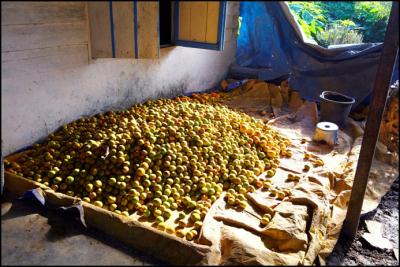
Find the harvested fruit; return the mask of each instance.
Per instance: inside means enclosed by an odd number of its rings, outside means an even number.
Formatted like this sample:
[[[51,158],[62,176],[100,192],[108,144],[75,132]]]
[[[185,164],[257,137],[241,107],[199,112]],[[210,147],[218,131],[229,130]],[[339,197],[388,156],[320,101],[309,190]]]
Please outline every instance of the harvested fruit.
[[[157,224],[157,228],[162,231],[166,230],[166,226],[164,222],[161,222]]]
[[[262,187],[268,189],[271,183],[260,180],[259,175],[265,172],[269,178],[274,176],[278,167],[280,155],[291,155],[289,148],[290,141],[269,126],[241,112],[235,111],[215,102],[211,103],[203,100],[209,98],[218,99],[219,95],[213,94],[207,97],[196,95],[197,100],[186,97],[181,97],[174,100],[169,99],[151,100],[122,111],[111,111],[88,118],[82,118],[63,126],[57,131],[49,135],[45,142],[35,145],[14,162],[6,164],[7,171],[33,180],[39,181],[55,190],[84,200],[84,201],[125,216],[137,213],[150,221],[155,221],[163,228],[164,222],[175,220],[174,212],[179,212],[179,225],[185,227],[188,223],[188,218],[198,229],[211,206],[221,195],[224,191],[228,191],[226,200],[231,205],[244,209],[248,203],[243,195]],[[191,241],[199,234],[193,230],[186,233],[175,232]]]
[[[276,195],[277,199],[282,200],[286,197],[286,194],[282,191],[277,191]]]
[[[269,189],[271,190],[269,191],[271,196],[277,196],[279,191],[279,190],[275,188],[271,188],[273,189]]]
[[[267,180],[263,182],[263,187],[264,189],[268,189],[272,186],[272,182],[269,180]]]
[[[186,239],[189,241],[193,240],[198,234],[198,233],[197,231],[193,229],[193,230],[188,231],[186,234]]]
[[[200,213],[192,213],[191,218],[194,222],[200,221],[201,220],[201,216]]]
[[[196,221],[194,224],[194,228],[196,229],[200,229],[201,228],[203,223],[200,221]]]
[[[324,164],[324,163],[321,159],[317,159],[319,160],[315,160],[313,163],[313,166],[316,167],[323,166]]]
[[[267,213],[266,213],[262,216],[268,219],[269,221],[272,217],[271,214]]]
[[[290,173],[289,172],[287,180],[290,181],[299,181],[301,177],[297,175],[292,175],[294,174]]]
[[[267,213],[265,214],[264,214],[262,218],[260,220],[261,225],[266,226],[270,221],[272,217],[271,214]]]
[[[102,207],[103,207],[103,203],[100,201],[96,201],[93,203],[95,206]]]
[[[307,164],[305,164],[303,168],[304,173],[305,172],[308,172],[310,170],[310,166]]]
[[[175,232],[175,234],[179,237],[183,238],[185,235],[185,233],[183,229],[177,229]]]
[[[283,188],[282,190],[286,196],[288,196],[292,195],[292,189],[288,188]]]

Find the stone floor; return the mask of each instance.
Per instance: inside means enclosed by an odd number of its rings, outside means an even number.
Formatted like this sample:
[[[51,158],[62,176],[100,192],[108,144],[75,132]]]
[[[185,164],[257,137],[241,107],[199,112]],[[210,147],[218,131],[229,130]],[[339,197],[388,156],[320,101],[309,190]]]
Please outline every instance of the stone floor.
[[[18,200],[6,195],[2,201],[1,211],[2,215],[1,220],[1,259],[2,265],[163,265],[162,262],[158,261],[149,255],[143,257],[143,253],[138,252],[105,234],[91,228],[86,229],[78,220],[74,219],[68,211],[50,210],[43,207],[38,203],[34,203],[30,200]]]

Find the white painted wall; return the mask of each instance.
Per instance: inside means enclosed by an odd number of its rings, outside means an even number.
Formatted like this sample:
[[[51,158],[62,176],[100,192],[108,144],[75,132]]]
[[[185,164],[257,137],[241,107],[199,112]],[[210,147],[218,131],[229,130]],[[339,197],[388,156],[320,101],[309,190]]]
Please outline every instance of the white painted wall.
[[[37,4],[33,2],[25,3],[2,2],[2,100],[2,154],[6,155],[36,142],[62,125],[85,115],[91,115],[111,109],[122,109],[151,98],[176,96],[180,93],[207,89],[216,85],[226,76],[229,66],[234,60],[236,45],[237,18],[239,11],[239,2],[228,2],[225,36],[225,48],[223,52],[200,49],[180,47],[162,48],[159,60],[111,59],[98,59],[89,63],[87,39],[88,33],[83,3],[54,2]]]

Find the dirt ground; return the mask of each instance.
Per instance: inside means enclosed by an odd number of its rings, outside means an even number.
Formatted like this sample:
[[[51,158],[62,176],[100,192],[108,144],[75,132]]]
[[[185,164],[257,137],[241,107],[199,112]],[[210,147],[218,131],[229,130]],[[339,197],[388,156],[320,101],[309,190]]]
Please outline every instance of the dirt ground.
[[[363,239],[361,238],[362,234],[366,232],[365,220],[372,220],[377,221],[383,224],[383,237],[389,239],[394,249],[398,251],[399,247],[399,178],[393,183],[390,191],[383,197],[377,209],[361,217],[358,231],[354,240],[351,244],[347,244],[347,241],[341,238],[332,253],[327,259],[327,265],[341,265],[345,266],[354,265],[398,265],[399,262],[393,250],[381,250],[373,247]]]

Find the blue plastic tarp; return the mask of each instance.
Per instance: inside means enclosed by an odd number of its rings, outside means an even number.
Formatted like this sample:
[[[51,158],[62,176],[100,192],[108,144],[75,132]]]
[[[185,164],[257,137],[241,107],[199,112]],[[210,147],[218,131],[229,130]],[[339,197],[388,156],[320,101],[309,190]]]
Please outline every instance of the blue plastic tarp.
[[[383,43],[349,45],[332,48],[323,48],[305,36],[300,27],[291,14],[286,3],[282,2],[241,2],[240,8],[241,24],[240,32],[237,43],[236,62],[241,68],[258,70],[258,78],[264,80],[273,80],[285,76],[289,76],[289,85],[295,90],[299,91],[304,99],[319,101],[319,95],[326,90],[338,92],[356,98],[353,108],[368,97],[372,91]],[[396,70],[391,81],[399,79]],[[398,70],[398,60],[395,66]]]

